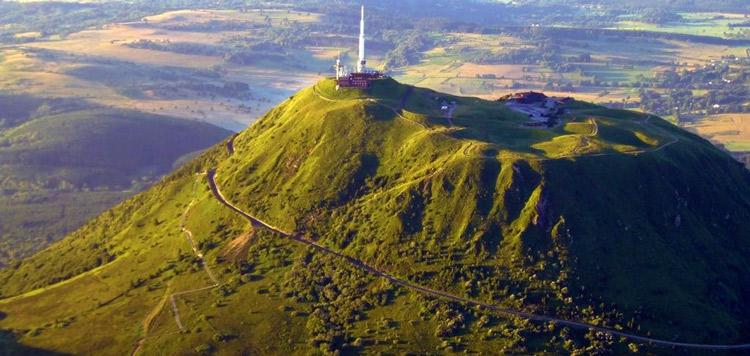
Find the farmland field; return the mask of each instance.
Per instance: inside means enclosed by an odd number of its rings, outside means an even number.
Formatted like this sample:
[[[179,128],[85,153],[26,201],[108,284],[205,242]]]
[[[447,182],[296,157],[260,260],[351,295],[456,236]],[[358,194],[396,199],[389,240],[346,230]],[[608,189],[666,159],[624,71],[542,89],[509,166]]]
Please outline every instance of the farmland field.
[[[719,37],[724,38],[732,38],[732,34],[739,32],[738,28],[733,28],[728,25],[735,24],[748,20],[744,14],[726,13],[707,13],[699,12],[697,13],[679,13],[683,20],[671,22],[664,24],[655,24],[647,23],[635,20],[623,20],[618,22],[612,29],[649,31],[671,33],[694,35]]]
[[[635,41],[631,39],[603,38],[596,40],[566,41],[559,44],[561,53],[566,56],[591,55],[591,62],[569,62],[580,70],[569,72],[555,70],[544,64],[500,63],[474,63],[461,58],[455,48],[478,50],[489,48],[497,54],[512,50],[534,48],[534,43],[505,35],[482,35],[466,33],[450,35],[447,48],[438,47],[423,51],[423,58],[419,63],[398,69],[393,75],[401,81],[459,95],[473,95],[485,98],[499,97],[520,90],[532,90],[549,92],[561,96],[573,96],[577,98],[601,103],[618,102],[632,102],[637,96],[637,90],[631,87],[633,83],[645,81],[667,70],[682,70],[709,63],[728,55],[744,56],[746,48],[658,39],[646,39]],[[564,89],[568,83],[573,89]],[[556,84],[549,88],[549,82]]]
[[[260,35],[252,26],[263,23],[281,29],[338,21],[334,17],[317,14],[278,10],[180,10],[146,17],[142,21],[109,25],[72,34],[62,39],[41,40],[0,50],[1,88],[9,91],[49,96],[85,98],[98,104],[209,122],[233,130],[243,128],[268,109],[298,90],[331,73],[331,64],[338,52],[348,61],[355,56],[356,37],[342,38],[336,44],[310,45],[288,51],[281,60],[255,60],[251,63],[233,64],[210,51],[227,43]],[[462,57],[462,53],[489,49],[496,57],[510,53],[537,49],[539,42],[510,34],[485,34],[453,32],[446,36],[430,34],[434,44],[423,49],[416,63],[390,69],[394,77],[400,81],[454,94],[495,98],[520,90],[535,90],[602,103],[632,103],[638,95],[632,84],[645,81],[667,70],[680,70],[718,60],[727,55],[744,56],[746,47],[685,42],[674,40],[603,37],[596,39],[557,41],[561,56],[591,55],[588,62],[569,62],[578,70],[562,71],[552,68],[545,62],[518,63],[506,62],[480,63]],[[241,98],[218,95],[194,88],[207,85],[219,86],[235,81],[249,84],[249,95]],[[368,49],[368,65],[382,70],[386,48]],[[696,26],[719,15],[702,13],[684,17]],[[179,50],[160,50],[161,43],[195,47],[197,54]],[[740,21],[736,15],[722,14],[722,21]],[[221,77],[205,76],[216,72],[221,71]]]
[[[699,121],[686,124],[685,127],[696,132],[700,135],[709,139],[715,143],[724,146],[727,150],[735,152],[745,152],[750,151],[750,114],[721,114],[719,115],[713,115]]]
[[[63,39],[44,40],[0,49],[0,90],[16,93],[27,93],[45,97],[82,98],[97,104],[207,122],[232,130],[241,130],[267,110],[293,93],[326,75],[337,53],[348,48],[324,47],[311,47],[304,50],[294,50],[281,61],[263,60],[241,65],[228,63],[219,56],[211,54],[203,55],[134,47],[129,44],[140,42],[216,46],[234,37],[252,37],[252,31],[237,30],[223,31],[204,30],[201,26],[219,26],[226,24],[270,23],[275,27],[283,27],[291,21],[297,24],[321,22],[321,17],[316,14],[288,13],[284,11],[244,12],[224,10],[181,10],[148,17],[141,22],[114,24],[72,34]],[[249,85],[248,94],[235,96],[220,95],[210,90],[230,82],[241,82]]]

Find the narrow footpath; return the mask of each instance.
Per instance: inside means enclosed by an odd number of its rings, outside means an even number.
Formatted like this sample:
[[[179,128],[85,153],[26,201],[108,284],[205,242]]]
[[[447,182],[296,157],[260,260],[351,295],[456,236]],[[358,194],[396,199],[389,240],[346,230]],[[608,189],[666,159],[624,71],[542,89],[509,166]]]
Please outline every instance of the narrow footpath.
[[[652,128],[671,139],[670,141],[655,147],[644,149],[625,152],[606,152],[591,154],[578,154],[576,148],[569,154],[553,157],[522,157],[523,159],[531,161],[547,161],[580,157],[598,157],[627,154],[636,156],[645,153],[656,152],[679,142],[679,138],[666,132],[655,125],[649,123],[650,115],[642,122],[637,122],[639,125]],[[430,131],[434,130],[419,122],[404,117],[401,112],[411,94],[410,90],[402,97],[400,105],[394,108],[384,104],[374,99],[369,98],[334,99],[323,96],[317,89],[316,85],[313,85],[313,92],[322,100],[330,102],[363,101],[367,101],[391,109],[397,116],[397,117],[410,122]],[[469,156],[469,150],[474,143],[470,140],[458,139],[469,143],[462,152],[466,156],[488,159],[509,159],[522,158],[516,155],[499,155],[495,156],[475,155]],[[457,105],[453,105],[450,109],[446,116],[449,122],[450,127],[453,127],[452,117]],[[598,134],[598,125],[595,119],[591,118],[595,127],[594,133],[588,136],[593,137]],[[440,134],[452,139],[457,139],[442,132]],[[234,152],[233,148],[230,153]]]
[[[191,231],[186,228],[187,218],[190,210],[197,200],[197,182],[203,174],[198,174],[193,185],[193,198],[187,207],[181,218],[180,227],[186,238],[193,252],[196,256],[200,265],[202,265],[212,283],[211,285],[205,287],[178,292],[168,295],[168,296],[178,329],[177,330],[156,335],[148,336],[148,330],[153,319],[163,308],[167,298],[161,300],[157,306],[148,314],[142,323],[142,332],[144,335],[137,340],[131,356],[137,355],[146,339],[166,335],[182,332],[184,327],[180,318],[179,311],[176,301],[176,297],[183,295],[212,289],[218,287],[220,283],[206,262],[202,254],[197,248]],[[231,155],[234,151],[232,138],[227,144],[227,148]]]

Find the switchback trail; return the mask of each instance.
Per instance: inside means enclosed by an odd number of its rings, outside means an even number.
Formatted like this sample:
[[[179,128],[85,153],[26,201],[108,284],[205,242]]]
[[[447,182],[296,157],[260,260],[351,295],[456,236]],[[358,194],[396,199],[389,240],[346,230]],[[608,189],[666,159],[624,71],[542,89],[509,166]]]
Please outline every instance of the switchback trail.
[[[454,301],[468,304],[510,315],[536,321],[550,322],[575,328],[602,332],[632,340],[661,346],[716,350],[750,349],[750,344],[730,345],[719,345],[675,342],[640,336],[603,327],[576,321],[563,319],[503,308],[493,305],[461,297],[442,291],[427,288],[393,276],[367,264],[362,261],[327,248],[298,234],[285,231],[261,220],[242,210],[228,201],[222,193],[216,183],[216,170],[211,170],[207,175],[210,187],[216,199],[222,204],[249,220],[254,227],[262,227],[280,234],[292,240],[309,246],[321,252],[339,257],[351,265],[409,289]]]
[[[592,132],[591,133],[586,135],[582,135],[582,139],[583,145],[575,148],[573,151],[574,154],[578,154],[579,150],[581,149],[589,146],[589,138],[591,138],[595,137],[598,133],[598,125],[595,119],[591,118],[590,121],[593,126]]]

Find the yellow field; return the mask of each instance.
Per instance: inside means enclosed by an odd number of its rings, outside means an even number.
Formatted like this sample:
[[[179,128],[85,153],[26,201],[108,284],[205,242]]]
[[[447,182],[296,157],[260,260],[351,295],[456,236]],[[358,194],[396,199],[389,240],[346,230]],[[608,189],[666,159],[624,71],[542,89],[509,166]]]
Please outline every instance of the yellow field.
[[[184,23],[188,22],[195,23],[207,22],[211,20],[255,21],[260,23],[264,22],[267,15],[270,18],[272,23],[287,19],[290,21],[297,21],[301,23],[311,23],[320,22],[321,15],[313,13],[288,12],[285,10],[259,10],[255,9],[247,12],[241,12],[233,10],[183,10],[173,11],[145,18],[150,23],[157,23],[163,25],[170,25]]]
[[[227,65],[220,57],[184,54],[133,48],[124,44],[143,40],[216,44],[228,36],[241,35],[242,32],[225,31],[220,33],[204,32],[172,31],[165,27],[183,24],[200,23],[215,20],[262,22],[267,15],[273,24],[281,25],[282,21],[314,22],[320,20],[320,15],[314,14],[288,13],[284,11],[245,12],[216,10],[181,10],[149,17],[142,22],[115,24],[74,33],[63,39],[41,41],[0,49],[0,89],[46,97],[82,98],[96,104],[209,122],[229,129],[240,130],[291,94],[317,81],[325,68],[311,68],[307,71],[295,68]],[[119,70],[126,68],[136,74],[164,68],[171,71],[206,70],[216,65],[223,65],[226,71],[220,80],[202,79],[204,83],[221,86],[225,81],[241,81],[250,85],[252,100],[242,100],[219,97],[202,96],[188,90],[181,91],[179,95],[167,96],[148,89],[140,90],[135,97],[118,92],[117,87],[132,88],[168,86],[173,83],[142,75],[131,78],[127,75],[117,76]],[[332,48],[312,48],[309,55],[320,62],[332,60],[340,49]],[[113,79],[90,78],[75,74],[90,67],[112,72]],[[48,51],[49,54],[39,54],[40,50]]]
[[[30,32],[18,33],[13,36],[16,38],[38,38],[42,37],[42,33],[37,31],[33,31],[35,32]]]
[[[116,59],[143,64],[166,66],[178,64],[182,67],[202,68],[221,63],[221,59],[216,57],[181,54],[132,48],[124,46],[123,44],[137,41],[141,39],[158,41],[167,40],[174,42],[190,42],[208,44],[214,44],[224,38],[224,34],[187,32],[183,31],[171,31],[149,28],[140,28],[125,24],[109,25],[102,29],[84,31],[70,35],[66,39],[59,41],[36,42],[26,46],[33,48],[40,48],[82,55]]]
[[[267,16],[273,26],[289,26],[289,21],[312,23],[327,20],[321,15],[272,10],[242,12],[226,10],[180,10],[152,16],[136,22],[109,25],[72,34],[63,39],[51,39],[0,49],[0,89],[51,97],[82,98],[97,104],[210,122],[237,131],[293,93],[312,84],[320,78],[331,74],[331,64],[338,53],[350,59],[356,56],[356,34],[351,34],[351,46],[343,48],[327,47],[310,47],[290,54],[294,64],[263,63],[246,66],[227,64],[218,56],[193,55],[134,48],[125,45],[140,40],[186,42],[215,46],[229,36],[246,36],[252,31],[195,32],[174,30],[174,26],[205,23],[211,21],[232,21],[264,23]],[[449,35],[447,45],[426,51],[421,62],[393,73],[395,78],[404,82],[458,95],[469,95],[492,99],[518,91],[533,90],[595,102],[634,100],[638,95],[633,89],[579,86],[572,92],[543,90],[546,82],[574,82],[593,79],[592,75],[606,82],[634,82],[638,76],[650,77],[659,72],[672,69],[669,63],[676,61],[685,69],[731,54],[745,56],[745,48],[643,39],[615,45],[606,39],[586,41],[587,48],[562,45],[565,55],[591,53],[597,63],[585,64],[585,75],[577,72],[556,73],[536,65],[499,64],[495,65],[467,63],[452,55],[454,48],[465,47],[491,50],[495,53],[537,45],[511,36],[459,33]],[[173,96],[157,89],[175,83],[147,75],[150,70],[175,70],[179,76],[191,77],[191,71],[203,71],[220,64],[226,70],[220,79],[201,78],[202,83],[221,86],[226,81],[241,81],[250,85],[253,96],[249,101],[208,96],[189,90],[183,90]],[[385,54],[376,52],[367,54],[369,67],[379,68]],[[615,63],[619,61],[643,60],[655,63],[628,69]],[[92,68],[111,74],[109,78],[99,78],[77,74]],[[37,36],[33,32],[22,36]],[[495,78],[477,78],[490,75]]]
[[[727,150],[741,152],[750,151],[750,113],[741,113],[739,114],[725,114],[713,115],[701,120],[685,125],[685,127],[711,140],[716,143],[724,145]]]

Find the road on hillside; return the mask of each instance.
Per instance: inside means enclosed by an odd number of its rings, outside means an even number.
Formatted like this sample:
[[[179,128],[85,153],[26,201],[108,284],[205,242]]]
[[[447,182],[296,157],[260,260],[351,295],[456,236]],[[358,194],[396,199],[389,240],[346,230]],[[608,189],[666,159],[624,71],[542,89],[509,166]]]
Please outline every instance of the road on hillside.
[[[454,126],[452,120],[454,111],[457,109],[458,105],[457,103],[452,103],[445,115],[450,127],[452,127]]]
[[[724,350],[741,349],[750,349],[750,344],[732,345],[719,345],[673,342],[635,335],[581,322],[563,319],[503,308],[493,305],[461,297],[442,291],[432,289],[414,284],[408,281],[400,279],[367,264],[353,257],[334,251],[315,242],[305,238],[299,234],[286,232],[257,218],[235,206],[226,199],[216,183],[216,170],[211,170],[207,175],[211,189],[216,199],[222,204],[249,220],[254,227],[262,227],[280,234],[292,240],[302,243],[322,252],[342,258],[353,266],[366,271],[409,289],[455,301],[464,303],[531,320],[549,322],[576,328],[597,331],[645,343],[670,347],[679,347],[699,349]]]

